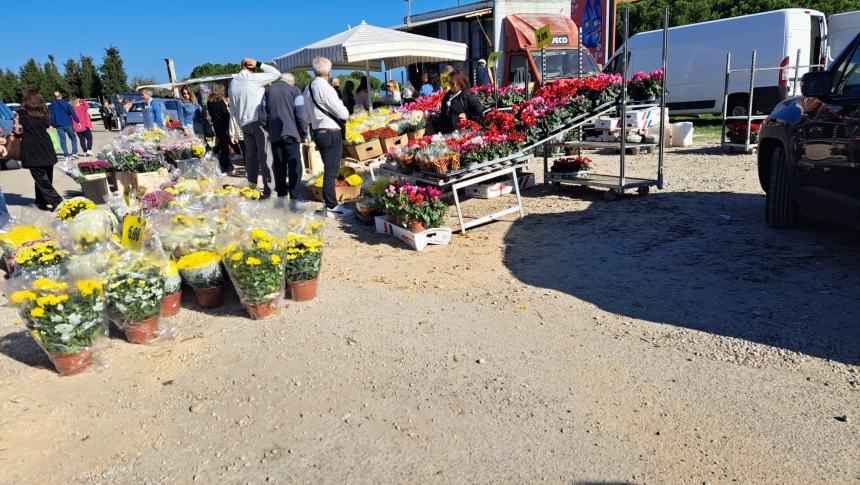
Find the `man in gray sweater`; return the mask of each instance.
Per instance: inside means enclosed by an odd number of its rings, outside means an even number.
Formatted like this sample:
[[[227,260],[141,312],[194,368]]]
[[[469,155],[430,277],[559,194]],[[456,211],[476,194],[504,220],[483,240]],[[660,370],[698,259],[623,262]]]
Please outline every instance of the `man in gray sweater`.
[[[308,123],[304,111],[304,99],[301,91],[294,86],[295,80],[291,73],[283,73],[279,81],[272,84],[266,91],[263,103],[264,108],[261,112],[261,121],[268,131],[272,151],[275,188],[278,197],[286,197],[295,200],[300,198],[300,189],[301,173],[299,168],[301,156],[300,144],[307,140]]]
[[[260,106],[265,93],[265,86],[279,79],[281,72],[272,66],[261,63],[252,58],[245,58],[241,64],[241,71],[234,77],[229,86],[230,100],[230,108],[242,131],[245,142],[245,168],[248,181],[252,187],[256,187],[260,174],[263,179],[262,198],[268,198],[271,194],[270,184],[271,174],[266,161],[266,147],[265,134],[259,119]],[[259,73],[253,72],[258,68],[263,71]]]

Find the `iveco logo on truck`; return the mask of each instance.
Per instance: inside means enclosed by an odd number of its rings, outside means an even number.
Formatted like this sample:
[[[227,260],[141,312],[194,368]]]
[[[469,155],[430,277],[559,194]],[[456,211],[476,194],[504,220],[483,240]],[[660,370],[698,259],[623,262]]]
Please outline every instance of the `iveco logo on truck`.
[[[555,35],[552,40],[551,45],[568,45],[569,43],[569,37],[566,35]]]

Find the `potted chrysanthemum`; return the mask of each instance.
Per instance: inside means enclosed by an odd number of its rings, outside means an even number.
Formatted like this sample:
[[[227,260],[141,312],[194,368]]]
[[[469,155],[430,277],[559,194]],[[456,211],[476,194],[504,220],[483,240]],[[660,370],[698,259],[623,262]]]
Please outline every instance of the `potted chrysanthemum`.
[[[288,234],[286,242],[286,266],[285,275],[294,301],[306,301],[311,300],[316,297],[317,281],[321,268],[322,251],[323,245],[321,239],[312,234]]]
[[[162,268],[164,281],[164,298],[162,302],[162,317],[169,317],[177,315],[180,311],[181,307],[181,291],[182,279],[175,262],[171,260],[167,265]]]
[[[198,305],[203,308],[213,308],[221,306],[224,301],[223,273],[221,267],[221,259],[218,254],[210,251],[196,251],[182,257],[177,263],[177,267],[185,283],[193,287]]]
[[[69,221],[75,218],[79,214],[83,212],[97,207],[94,202],[84,197],[72,197],[74,198],[64,200],[57,206],[56,213],[57,217],[63,221]]]
[[[15,255],[15,266],[17,270],[31,274],[37,277],[59,278],[62,264],[68,254],[68,251],[61,249],[60,245],[54,241],[48,240],[29,243],[19,248]]]
[[[124,333],[131,343],[149,343],[160,336],[159,321],[164,293],[164,280],[161,263],[137,254],[130,254],[111,271],[105,287],[105,293],[111,318]]]
[[[224,263],[242,302],[253,319],[262,319],[274,315],[277,309],[277,301],[282,297],[284,284],[284,270],[285,266],[283,241],[273,236],[263,229],[258,228],[248,231],[242,231],[232,244],[221,249]]]
[[[54,365],[58,373],[65,376],[77,374],[84,371],[92,362],[94,344],[98,335],[106,333],[105,305],[101,281],[88,279],[66,282],[43,278],[35,280],[32,284],[10,295],[10,301],[17,306],[19,313],[37,344],[44,350]]]

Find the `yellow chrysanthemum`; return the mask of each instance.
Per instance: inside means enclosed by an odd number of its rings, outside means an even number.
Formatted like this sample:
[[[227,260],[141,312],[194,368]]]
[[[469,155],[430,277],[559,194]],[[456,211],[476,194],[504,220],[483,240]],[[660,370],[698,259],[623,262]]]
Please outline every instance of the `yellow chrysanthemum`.
[[[275,265],[277,265],[281,263],[281,257],[278,255],[272,255],[271,258],[271,262]]]
[[[41,278],[36,280],[33,284],[33,288],[38,291],[47,292],[57,292],[66,290],[68,287],[67,283],[58,282],[45,278]]]
[[[221,259],[219,255],[210,251],[197,251],[182,257],[178,262],[176,266],[179,271],[194,271],[209,266],[219,264]]]
[[[37,299],[37,295],[33,292],[28,290],[23,290],[13,293],[10,297],[10,301],[15,305],[20,305],[28,301],[34,301]]]
[[[0,243],[16,248],[22,246],[23,244],[45,238],[47,233],[46,229],[38,226],[26,225],[20,224],[15,226],[8,232],[0,236]]]
[[[43,308],[38,307],[36,308],[31,309],[30,313],[31,317],[36,318],[40,318],[45,316],[45,312]]]
[[[256,266],[261,264],[262,262],[261,260],[255,257],[248,257],[246,261],[246,264],[250,266]]]
[[[82,296],[90,296],[94,293],[101,293],[103,289],[102,283],[100,281],[91,279],[87,279],[78,281],[77,287]]]
[[[235,253],[231,256],[231,259],[234,261],[239,261],[243,259],[244,257],[244,253],[240,251]]]

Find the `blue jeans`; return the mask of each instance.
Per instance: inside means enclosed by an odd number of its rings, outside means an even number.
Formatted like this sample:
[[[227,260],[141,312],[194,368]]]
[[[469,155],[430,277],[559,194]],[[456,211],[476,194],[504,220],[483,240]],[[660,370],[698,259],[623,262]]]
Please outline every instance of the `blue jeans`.
[[[63,152],[64,156],[69,156],[66,143],[65,134],[71,139],[72,145],[72,155],[76,155],[78,152],[77,138],[72,126],[60,126],[56,127],[58,134],[59,141]]]
[[[4,226],[10,221],[11,217],[8,210],[5,199],[5,196],[2,189],[2,186],[0,186],[0,229]]]

